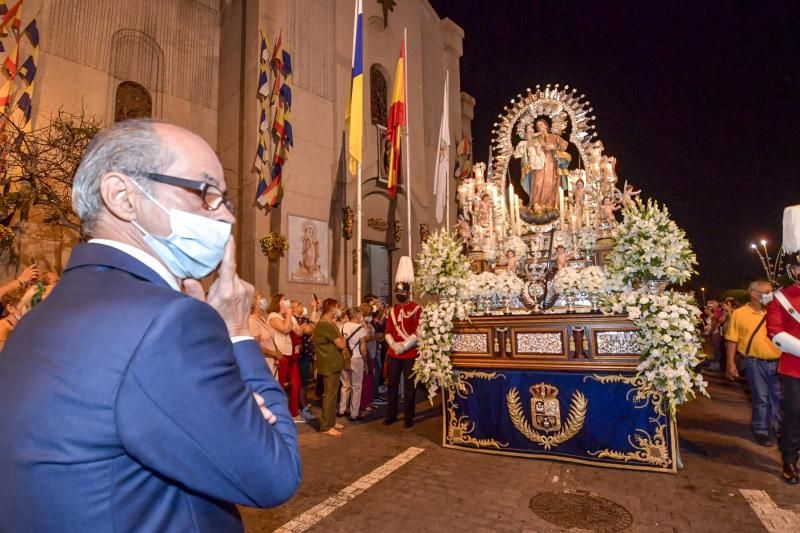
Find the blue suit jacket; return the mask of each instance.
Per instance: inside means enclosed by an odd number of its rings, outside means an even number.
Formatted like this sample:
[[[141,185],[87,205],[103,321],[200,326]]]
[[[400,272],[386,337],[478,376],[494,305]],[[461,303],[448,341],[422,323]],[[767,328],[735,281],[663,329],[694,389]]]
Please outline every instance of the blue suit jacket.
[[[224,322],[211,306],[173,290],[151,269],[127,254],[102,244],[82,244],[75,249],[61,281],[49,296],[21,320],[0,356],[0,531],[19,532],[203,531],[216,532],[239,531],[243,528],[234,503],[259,507],[276,506],[291,497],[300,483],[301,473],[296,431],[281,388],[270,375],[256,341],[246,340],[232,345]],[[279,421],[272,426],[265,421],[251,393],[259,392]]]

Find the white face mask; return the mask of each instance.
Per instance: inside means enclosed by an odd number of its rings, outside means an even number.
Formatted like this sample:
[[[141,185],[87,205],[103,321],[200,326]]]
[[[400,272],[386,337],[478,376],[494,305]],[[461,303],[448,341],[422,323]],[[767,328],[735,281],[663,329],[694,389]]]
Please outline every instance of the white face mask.
[[[377,313],[378,309],[377,305],[372,305],[371,310],[373,314]]]
[[[307,317],[308,315],[308,309],[304,306],[303,305],[302,312],[301,316],[303,317]]]
[[[772,302],[773,298],[773,293],[771,292],[766,294],[761,295],[760,300],[762,304],[763,305],[767,305]]]
[[[266,299],[264,298],[263,298],[259,300],[259,306],[261,310],[266,310],[268,306],[268,303]]]
[[[153,250],[175,276],[182,279],[201,279],[214,271],[222,260],[231,231],[231,224],[173,208],[167,209],[137,184],[138,188],[160,208],[169,215],[171,232],[168,237],[161,237],[150,234],[134,221],[134,226],[143,234],[145,243]]]

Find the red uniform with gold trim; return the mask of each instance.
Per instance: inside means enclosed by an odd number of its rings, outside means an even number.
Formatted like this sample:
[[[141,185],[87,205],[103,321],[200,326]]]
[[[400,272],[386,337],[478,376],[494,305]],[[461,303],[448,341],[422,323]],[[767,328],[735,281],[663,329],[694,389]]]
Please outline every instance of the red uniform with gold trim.
[[[766,326],[768,335],[770,339],[781,332],[785,332],[799,339],[800,339],[800,322],[789,314],[783,307],[776,297],[772,301],[767,307]],[[800,357],[782,351],[777,373],[795,378],[800,378]],[[800,310],[800,286],[794,284],[780,290],[788,301],[795,309]]]
[[[402,343],[410,336],[416,334],[420,320],[422,307],[415,302],[410,301],[408,302],[395,304],[391,309],[386,322],[385,335],[391,335],[394,340]],[[399,359],[411,359],[416,358],[417,354],[416,346],[401,354],[397,354],[390,346],[386,355]]]

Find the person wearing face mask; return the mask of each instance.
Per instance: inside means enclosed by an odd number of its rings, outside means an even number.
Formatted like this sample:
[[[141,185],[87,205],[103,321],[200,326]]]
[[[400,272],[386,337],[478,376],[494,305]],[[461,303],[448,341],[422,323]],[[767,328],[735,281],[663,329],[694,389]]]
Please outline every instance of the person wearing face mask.
[[[795,485],[800,483],[797,464],[800,453],[800,205],[794,205],[784,209],[782,247],[785,253],[787,273],[794,284],[774,292],[772,300],[767,307],[767,316],[766,323],[768,335],[781,353],[778,368],[782,384],[783,430],[779,445],[783,461],[782,478],[785,482]]]
[[[732,381],[739,378],[739,370],[736,364],[737,354],[751,391],[752,403],[751,430],[757,443],[765,446],[772,446],[772,433],[779,433],[781,425],[781,413],[780,404],[781,390],[777,370],[780,351],[770,342],[765,325],[766,317],[765,303],[771,297],[772,285],[767,281],[754,281],[749,286],[750,302],[734,310],[728,320],[725,337],[725,346],[727,362],[725,376]]]
[[[122,121],[98,133],[87,148],[73,180],[72,199],[85,241],[74,248],[57,288],[19,321],[0,358],[0,404],[15,409],[0,409],[0,426],[9,438],[0,437],[0,480],[13,490],[0,491],[0,531],[243,531],[236,504],[269,508],[287,501],[300,486],[301,470],[296,431],[281,387],[269,373],[261,350],[247,328],[253,288],[236,274],[233,205],[227,197],[223,169],[213,149],[200,137],[177,126],[150,120]],[[207,293],[199,280],[215,274]]]
[[[380,406],[388,404],[385,397],[381,398],[380,393],[385,394],[386,389],[383,378],[386,353],[387,348],[384,337],[386,322],[386,309],[382,301],[375,294],[369,294],[365,296],[365,302],[370,305],[370,312],[368,321],[372,331],[371,335],[368,339],[368,347],[373,365],[371,371],[372,391],[373,393],[370,398],[370,403],[376,406]]]
[[[271,375],[277,378],[278,361],[284,356],[275,346],[272,340],[272,331],[267,322],[266,312],[268,304],[267,300],[260,292],[256,291],[253,298],[253,302],[248,320],[248,329],[253,338],[258,342],[263,354]]]
[[[290,334],[299,374],[298,401],[300,408],[299,416],[306,421],[316,420],[316,416],[312,415],[310,403],[307,398],[307,390],[312,380],[314,357],[314,348],[311,336],[315,325],[309,318],[309,311],[300,301],[292,301],[292,314],[298,325]]]
[[[280,353],[281,357],[278,361],[278,379],[287,395],[289,402],[289,409],[296,423],[304,423],[305,419],[299,416],[300,375],[291,337],[291,332],[301,333],[301,329],[292,312],[290,299],[281,293],[272,296],[267,307],[267,321],[271,334],[271,342]]]
[[[407,429],[412,426],[415,412],[415,387],[412,373],[416,355],[417,334],[422,308],[416,303],[409,299],[411,285],[414,280],[413,265],[409,256],[402,256],[397,269],[395,288],[395,297],[398,302],[390,310],[385,329],[385,338],[389,348],[387,355],[388,393],[388,405],[384,424],[388,425],[396,422],[398,409],[398,391],[402,377],[404,392],[404,425]]]
[[[355,307],[347,310],[346,314],[347,320],[340,328],[341,333],[351,354],[350,368],[343,369],[341,373],[341,381],[342,385],[338,412],[337,416],[342,417],[346,416],[348,407],[351,422],[363,420],[360,411],[363,379],[368,357],[366,340],[368,333],[363,324],[363,315],[360,308]]]
[[[345,341],[340,332],[339,326],[335,321],[335,317],[339,309],[339,304],[335,299],[329,298],[322,302],[320,319],[315,326],[312,337],[316,352],[317,372],[321,377],[323,386],[322,395],[322,406],[319,431],[331,436],[340,436],[344,426],[336,421],[336,405],[340,376],[344,366],[344,358],[342,350],[346,347]]]

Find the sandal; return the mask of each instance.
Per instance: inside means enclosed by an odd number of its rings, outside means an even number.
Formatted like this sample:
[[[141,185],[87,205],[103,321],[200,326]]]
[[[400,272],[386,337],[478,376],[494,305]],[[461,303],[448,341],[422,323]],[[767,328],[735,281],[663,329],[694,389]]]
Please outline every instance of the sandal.
[[[321,433],[331,436],[339,437],[343,433],[334,428],[332,428],[327,431]]]

